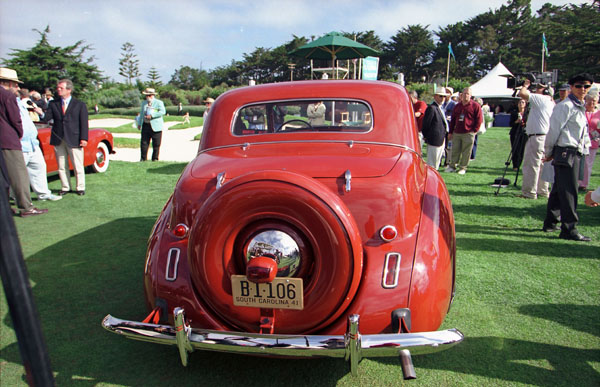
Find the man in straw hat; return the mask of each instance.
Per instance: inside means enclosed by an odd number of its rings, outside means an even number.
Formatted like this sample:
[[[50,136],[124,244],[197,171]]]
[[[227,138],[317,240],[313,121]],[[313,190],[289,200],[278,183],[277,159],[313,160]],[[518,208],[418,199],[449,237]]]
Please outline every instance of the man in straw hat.
[[[141,132],[141,141],[140,145],[141,155],[140,161],[146,161],[148,149],[151,139],[152,141],[152,161],[157,161],[159,158],[159,152],[161,143],[163,126],[163,116],[167,113],[163,102],[155,98],[156,92],[154,88],[147,88],[141,93],[145,96],[146,101],[142,102],[140,113],[137,117],[137,125]]]
[[[209,97],[207,98],[206,98],[204,102],[206,108],[203,114],[203,121],[206,121],[207,118],[213,103],[214,103],[215,100],[213,98]]]
[[[445,114],[442,107],[445,97],[450,95],[444,87],[440,87],[434,95],[434,100],[426,109],[422,123],[422,133],[427,146],[427,163],[437,170],[439,168],[442,156],[444,153],[444,146],[446,134],[448,129],[448,125]]]
[[[2,149],[2,155],[6,165],[2,173],[5,173],[15,194],[16,203],[20,211],[20,216],[25,217],[43,214],[49,211],[46,209],[38,209],[34,207],[31,200],[30,191],[29,178],[22,150],[20,138],[23,136],[23,130],[20,109],[17,100],[17,95],[21,81],[19,81],[16,71],[8,68],[0,68],[0,146]]]

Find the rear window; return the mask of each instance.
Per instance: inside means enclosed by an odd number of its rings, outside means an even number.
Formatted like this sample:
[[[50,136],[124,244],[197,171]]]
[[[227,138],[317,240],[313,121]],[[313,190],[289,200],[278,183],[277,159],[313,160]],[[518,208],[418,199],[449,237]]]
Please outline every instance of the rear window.
[[[353,100],[302,100],[300,101],[285,101],[248,105],[239,109],[234,120],[233,133],[240,136],[272,133],[307,132],[368,132],[372,127],[372,111],[366,103]]]

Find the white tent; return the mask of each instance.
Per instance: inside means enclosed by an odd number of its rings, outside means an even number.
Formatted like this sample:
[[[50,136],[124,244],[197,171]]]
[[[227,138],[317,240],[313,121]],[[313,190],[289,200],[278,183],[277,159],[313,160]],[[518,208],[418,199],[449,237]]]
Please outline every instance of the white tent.
[[[472,94],[474,97],[487,98],[512,98],[514,90],[507,87],[507,76],[513,77],[511,72],[500,62],[482,78],[477,82],[471,86]]]

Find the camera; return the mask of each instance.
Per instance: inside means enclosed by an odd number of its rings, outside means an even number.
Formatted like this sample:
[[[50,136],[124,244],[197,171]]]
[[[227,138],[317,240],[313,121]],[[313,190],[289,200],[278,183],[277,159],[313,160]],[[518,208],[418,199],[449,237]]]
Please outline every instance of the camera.
[[[554,69],[554,70],[546,72],[537,72],[519,73],[512,77],[508,77],[507,86],[509,88],[516,89],[523,86],[525,79],[529,80],[532,88],[536,88],[538,85],[542,85],[546,87],[550,87],[558,82],[558,70]]]

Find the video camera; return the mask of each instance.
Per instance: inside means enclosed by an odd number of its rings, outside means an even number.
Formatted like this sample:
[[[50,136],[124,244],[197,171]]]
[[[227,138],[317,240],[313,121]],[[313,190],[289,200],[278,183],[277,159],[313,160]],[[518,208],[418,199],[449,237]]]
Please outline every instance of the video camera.
[[[527,78],[531,83],[531,87],[535,88],[539,85],[543,85],[549,87],[557,83],[558,79],[558,71],[556,69],[550,72],[537,72],[521,73],[517,74],[513,77],[508,77],[507,86],[509,88],[515,89],[521,87]]]

